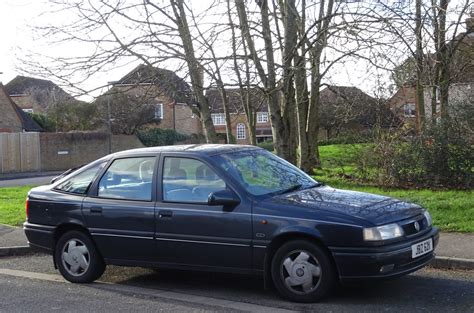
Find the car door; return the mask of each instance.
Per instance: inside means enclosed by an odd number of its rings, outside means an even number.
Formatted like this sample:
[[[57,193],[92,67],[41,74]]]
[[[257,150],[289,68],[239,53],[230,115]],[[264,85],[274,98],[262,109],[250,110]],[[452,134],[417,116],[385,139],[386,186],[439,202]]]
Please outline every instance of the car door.
[[[162,154],[158,187],[158,200],[156,204],[156,226],[157,258],[159,262],[166,264],[177,264],[189,266],[196,268],[219,268],[226,271],[248,271],[251,267],[251,206],[242,196],[240,204],[233,208],[207,205],[208,197],[211,192],[231,188],[216,172],[211,166],[202,159],[189,157],[177,154]]]
[[[100,178],[96,181],[89,195],[83,202],[82,211],[91,234],[104,258],[112,260],[145,261],[154,261],[155,246],[153,238],[154,234],[154,206],[156,183],[156,156],[141,156],[139,157],[124,157],[113,160]]]

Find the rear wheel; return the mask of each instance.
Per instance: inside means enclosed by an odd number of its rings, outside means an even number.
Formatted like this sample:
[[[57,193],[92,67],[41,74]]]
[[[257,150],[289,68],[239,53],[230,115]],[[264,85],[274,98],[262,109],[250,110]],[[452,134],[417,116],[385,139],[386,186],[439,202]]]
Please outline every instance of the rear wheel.
[[[335,285],[336,281],[336,273],[327,252],[315,244],[305,240],[295,240],[283,244],[277,251],[272,259],[271,268],[272,279],[276,288],[281,295],[287,299],[297,302],[315,302],[328,295]]]
[[[56,244],[55,255],[55,260],[60,272],[65,279],[74,283],[89,283],[99,278],[103,273],[105,269],[105,264],[90,237],[84,233],[79,231],[69,231],[62,235]]]

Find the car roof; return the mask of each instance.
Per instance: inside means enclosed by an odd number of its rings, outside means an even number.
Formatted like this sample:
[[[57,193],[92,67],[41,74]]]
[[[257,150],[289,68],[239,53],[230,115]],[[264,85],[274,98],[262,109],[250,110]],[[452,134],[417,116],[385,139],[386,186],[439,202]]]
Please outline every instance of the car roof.
[[[160,146],[127,150],[115,153],[110,156],[114,157],[127,156],[141,154],[150,154],[166,152],[172,153],[175,152],[188,152],[194,154],[208,155],[209,156],[218,154],[249,150],[262,149],[258,147],[250,145],[224,144],[193,144],[191,145],[182,145]]]

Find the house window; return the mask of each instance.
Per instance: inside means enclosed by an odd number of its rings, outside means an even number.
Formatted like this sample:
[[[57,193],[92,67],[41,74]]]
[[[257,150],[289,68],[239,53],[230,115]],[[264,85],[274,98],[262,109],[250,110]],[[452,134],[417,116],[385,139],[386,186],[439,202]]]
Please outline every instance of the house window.
[[[268,112],[257,112],[256,122],[259,123],[267,123],[269,119],[268,119],[269,117]]]
[[[163,103],[158,103],[156,104],[155,105],[155,109],[154,118],[157,119],[161,119],[159,120],[163,119]]]
[[[416,115],[416,108],[415,103],[405,103],[403,107],[404,116],[407,117],[415,117]]]
[[[237,135],[237,139],[246,139],[246,129],[244,124],[242,123],[240,123],[238,124],[237,125],[236,131]]]
[[[435,90],[435,99],[436,103],[440,104],[439,103],[441,102],[440,97],[440,89],[438,85]]]
[[[216,114],[211,114],[212,120],[214,125],[226,125],[225,116],[223,113],[218,113]]]

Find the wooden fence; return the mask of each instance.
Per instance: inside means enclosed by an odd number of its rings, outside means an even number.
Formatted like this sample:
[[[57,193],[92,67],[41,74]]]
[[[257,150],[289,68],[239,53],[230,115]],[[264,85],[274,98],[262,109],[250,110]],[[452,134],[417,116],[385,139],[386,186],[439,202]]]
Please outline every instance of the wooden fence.
[[[40,171],[41,167],[40,146],[40,133],[0,133],[0,173],[23,172],[29,172]]]

